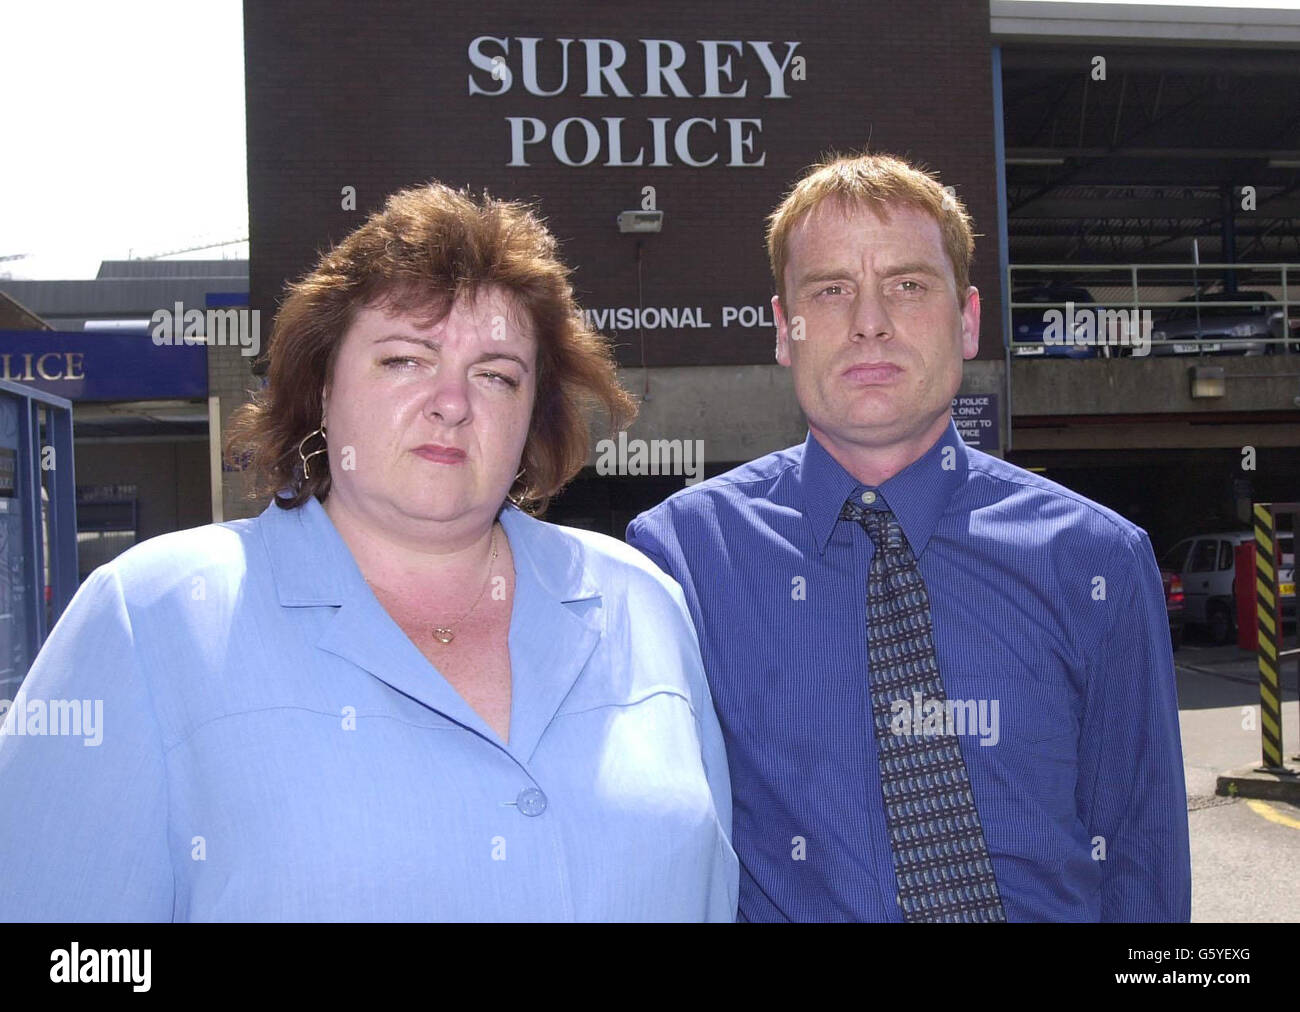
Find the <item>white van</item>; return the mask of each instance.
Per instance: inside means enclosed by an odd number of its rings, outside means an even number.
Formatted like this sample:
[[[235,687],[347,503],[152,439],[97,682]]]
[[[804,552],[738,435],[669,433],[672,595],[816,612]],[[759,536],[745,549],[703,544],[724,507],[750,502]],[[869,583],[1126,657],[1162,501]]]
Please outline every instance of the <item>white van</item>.
[[[1181,575],[1185,597],[1184,617],[1186,623],[1207,626],[1214,643],[1221,644],[1233,642],[1236,635],[1236,607],[1233,592],[1236,545],[1254,541],[1253,531],[1234,531],[1200,535],[1180,541],[1161,558],[1160,566]],[[1294,566],[1294,536],[1290,531],[1278,534],[1283,563],[1277,574],[1284,620],[1293,620],[1296,613]]]

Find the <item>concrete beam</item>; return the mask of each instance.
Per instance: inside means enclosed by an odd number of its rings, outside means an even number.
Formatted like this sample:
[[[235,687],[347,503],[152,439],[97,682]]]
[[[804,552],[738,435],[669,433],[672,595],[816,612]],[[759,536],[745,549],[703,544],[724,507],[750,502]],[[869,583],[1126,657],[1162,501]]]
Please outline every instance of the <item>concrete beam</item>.
[[[1207,414],[1224,412],[1295,411],[1300,422],[1295,398],[1300,395],[1300,354],[1256,357],[1204,357],[1184,356],[1107,359],[1071,359],[1012,360],[1013,416],[1050,416],[1173,413]],[[1190,394],[1189,367],[1200,363],[1225,369],[1225,397],[1194,400]]]
[[[1053,40],[1073,42],[1103,40],[1123,44],[1173,43],[1186,45],[1294,47],[1300,44],[1300,12],[1293,10],[1194,6],[1190,4],[1139,4],[990,0],[990,31],[995,42],[1024,41],[1042,42]]]
[[[803,441],[807,433],[806,422],[796,401],[788,370],[776,364],[757,366],[716,366],[619,369],[619,381],[640,401],[640,413],[628,431],[629,438],[654,439],[703,439],[705,458],[710,461],[746,461]],[[595,464],[595,443],[610,434],[594,425],[588,465]]]
[[[641,401],[640,414],[628,431],[629,438],[656,439],[704,439],[707,461],[747,461],[804,441],[808,424],[796,401],[789,371],[776,364],[756,366],[706,366],[619,370],[619,379],[640,400],[649,374],[650,398]],[[975,360],[964,363],[963,394],[990,393],[1004,395],[1003,362],[998,360]],[[610,434],[593,424],[589,465],[595,464],[595,443]]]
[[[1295,448],[1300,445],[1300,422],[1264,424],[1257,423],[1198,425],[1187,422],[1155,421],[1128,421],[1111,424],[1069,424],[1068,420],[1059,427],[1016,427],[1014,434],[1014,450],[1018,452],[1060,450],[1102,450],[1111,451],[1184,449],[1189,450],[1226,449],[1239,451],[1243,446]],[[1119,458],[1107,458],[1110,463],[1120,463]]]

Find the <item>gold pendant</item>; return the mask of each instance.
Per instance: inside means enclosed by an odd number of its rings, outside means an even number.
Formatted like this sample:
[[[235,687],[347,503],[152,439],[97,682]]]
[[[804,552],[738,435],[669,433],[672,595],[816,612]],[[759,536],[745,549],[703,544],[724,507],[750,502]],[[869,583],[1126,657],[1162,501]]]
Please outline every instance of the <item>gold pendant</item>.
[[[433,631],[434,637],[444,644],[451,642],[454,637],[452,630],[442,627],[436,627]]]

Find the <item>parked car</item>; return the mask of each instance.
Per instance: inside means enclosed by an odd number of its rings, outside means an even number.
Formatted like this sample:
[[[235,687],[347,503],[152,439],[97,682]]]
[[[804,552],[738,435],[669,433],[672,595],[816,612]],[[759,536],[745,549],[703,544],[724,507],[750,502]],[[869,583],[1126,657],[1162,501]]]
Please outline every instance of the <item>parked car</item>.
[[[1236,634],[1236,605],[1233,587],[1236,545],[1254,541],[1253,531],[1234,531],[1199,535],[1179,542],[1161,559],[1161,568],[1181,576],[1184,594],[1184,623],[1206,627],[1214,644],[1226,644],[1234,641]],[[1284,621],[1294,620],[1296,613],[1294,566],[1294,535],[1288,532],[1278,534],[1282,558],[1277,577]]]
[[[1179,301],[1189,305],[1172,309],[1153,326],[1151,355],[1234,354],[1265,355],[1269,346],[1264,339],[1274,336],[1271,318],[1276,310],[1270,304],[1276,302],[1269,293],[1261,291],[1237,291],[1187,296]],[[1224,306],[1221,302],[1248,302],[1252,305]]]
[[[1175,652],[1181,647],[1183,639],[1185,598],[1181,576],[1171,570],[1161,568],[1161,573],[1165,594],[1172,648]]]
[[[1275,352],[1281,352],[1285,346],[1292,353],[1300,353],[1300,305],[1291,305],[1285,315],[1282,309],[1274,310],[1270,315],[1270,332],[1273,337],[1279,339],[1289,336],[1291,339],[1286,346],[1280,344],[1272,346]]]
[[[1013,340],[1012,355],[1018,357],[1038,356],[1055,357],[1088,358],[1096,357],[1096,348],[1091,345],[1045,344],[1043,339],[1048,323],[1045,317],[1046,311],[1054,308],[1065,314],[1067,301],[1077,306],[1094,304],[1093,295],[1085,288],[1056,285],[1045,285],[1016,290],[1012,295],[1012,302],[1031,302],[1043,304],[1043,309],[1019,308],[1012,310],[1012,328]]]

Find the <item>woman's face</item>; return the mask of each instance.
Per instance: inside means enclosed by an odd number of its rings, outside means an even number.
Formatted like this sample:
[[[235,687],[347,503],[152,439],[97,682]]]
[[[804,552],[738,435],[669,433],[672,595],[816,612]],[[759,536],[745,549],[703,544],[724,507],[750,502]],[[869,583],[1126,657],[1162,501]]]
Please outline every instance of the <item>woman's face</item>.
[[[476,301],[458,300],[443,321],[430,326],[413,313],[395,314],[381,307],[361,308],[342,340],[324,397],[331,484],[330,503],[383,527],[400,528],[426,521],[488,523],[512,486],[527,437],[535,393],[537,343],[531,322],[516,300],[498,288],[482,289]]]

